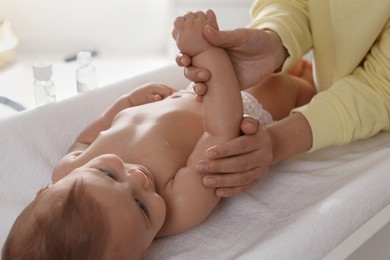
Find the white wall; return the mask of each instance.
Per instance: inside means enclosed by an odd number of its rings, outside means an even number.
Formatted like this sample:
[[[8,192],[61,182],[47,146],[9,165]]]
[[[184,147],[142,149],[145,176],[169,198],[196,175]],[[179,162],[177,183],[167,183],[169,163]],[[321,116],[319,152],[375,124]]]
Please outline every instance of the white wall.
[[[187,11],[191,11],[211,9],[216,13],[218,22],[221,29],[232,29],[240,27],[245,27],[250,21],[249,11],[252,4],[255,0],[171,0],[175,3],[174,7],[177,14],[182,14]]]
[[[236,29],[234,28],[245,27],[250,21],[249,10],[254,0],[172,0],[173,3],[172,8],[172,16],[175,17],[183,14],[188,11],[193,11],[211,9],[216,13],[218,23],[221,30]],[[169,45],[169,54],[171,57],[175,55],[176,51],[176,47],[174,42],[170,40]]]
[[[168,44],[165,40],[170,33],[171,24],[169,15],[170,5],[170,0],[50,0],[0,0],[0,17],[10,20],[15,31],[20,41],[19,52],[59,52],[70,53],[82,49],[96,48],[103,52],[137,53],[148,52],[160,53],[166,50]]]
[[[102,54],[118,54],[126,56],[145,54],[151,55],[167,53],[171,55],[174,48],[174,44],[171,35],[173,21],[175,17],[187,11],[204,10],[209,8],[215,10],[221,29],[230,29],[245,26],[249,21],[249,9],[253,0],[0,0],[0,17],[10,20],[17,36],[20,40],[19,53],[37,54],[62,53],[66,55],[82,49],[97,49]]]

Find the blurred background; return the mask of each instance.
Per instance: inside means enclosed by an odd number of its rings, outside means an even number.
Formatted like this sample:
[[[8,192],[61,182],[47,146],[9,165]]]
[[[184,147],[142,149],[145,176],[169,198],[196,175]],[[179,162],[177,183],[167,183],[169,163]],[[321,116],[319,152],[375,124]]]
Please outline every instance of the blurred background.
[[[39,61],[52,61],[53,79],[56,89],[57,101],[77,94],[75,72],[78,66],[75,60],[66,62],[65,59],[74,57],[79,51],[88,50],[96,52],[92,62],[96,68],[97,86],[103,87],[119,80],[150,70],[173,63],[176,52],[174,42],[171,37],[172,25],[175,17],[189,11],[214,9],[221,29],[232,29],[246,26],[250,21],[249,10],[253,0],[67,0],[54,1],[49,0],[0,0],[0,95],[3,101],[12,100],[27,108],[33,108],[35,104],[33,90],[33,82],[32,63]],[[12,115],[16,110],[0,104],[0,117]]]

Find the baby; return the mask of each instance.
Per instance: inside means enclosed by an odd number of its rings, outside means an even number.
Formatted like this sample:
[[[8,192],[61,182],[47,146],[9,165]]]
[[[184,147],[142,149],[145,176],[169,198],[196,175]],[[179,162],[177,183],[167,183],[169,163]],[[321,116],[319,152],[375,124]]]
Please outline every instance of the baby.
[[[173,36],[180,51],[190,55],[195,66],[208,69],[213,77],[207,82],[208,90],[201,103],[196,101],[194,91],[176,91],[168,86],[152,83],[144,85],[117,100],[110,108],[82,132],[64,157],[59,162],[53,171],[52,184],[38,192],[37,197],[20,215],[13,226],[3,249],[3,259],[42,259],[138,259],[142,257],[154,238],[180,233],[198,225],[212,212],[219,200],[214,189],[205,188],[202,183],[202,175],[196,171],[196,163],[204,158],[205,151],[211,146],[240,136],[240,123],[244,113],[251,113],[267,124],[288,115],[292,108],[307,103],[314,94],[314,88],[306,81],[288,74],[269,77],[258,85],[241,92],[232,64],[225,50],[211,45],[202,37],[202,30],[206,24],[218,28],[214,12],[208,11],[187,14],[176,19],[174,25]]]

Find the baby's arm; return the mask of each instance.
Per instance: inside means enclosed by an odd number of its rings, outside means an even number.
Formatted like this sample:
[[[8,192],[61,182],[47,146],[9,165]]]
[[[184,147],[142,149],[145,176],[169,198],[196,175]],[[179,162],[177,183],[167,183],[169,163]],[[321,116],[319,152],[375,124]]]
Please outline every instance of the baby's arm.
[[[173,33],[180,51],[190,55],[195,66],[205,68],[211,72],[211,79],[207,82],[208,88],[207,94],[203,98],[204,132],[187,161],[187,165],[179,170],[171,181],[167,185],[163,195],[167,202],[167,220],[159,235],[174,234],[195,226],[205,219],[214,208],[219,200],[215,193],[215,189],[206,189],[202,183],[202,175],[197,172],[195,166],[198,161],[205,158],[205,151],[211,146],[237,137],[240,133],[240,124],[243,114],[242,100],[239,85],[231,62],[225,50],[210,45],[202,36],[202,30],[206,24],[216,25],[215,14],[209,11],[205,14],[200,12],[194,13],[189,13],[175,21],[175,28]]]
[[[74,144],[70,147],[69,152],[76,151],[84,150],[96,139],[100,132],[106,130],[111,127],[111,125],[116,115],[121,111],[130,107],[136,106],[161,100],[170,95],[176,90],[167,86],[161,84],[151,83],[147,83],[137,88],[128,94],[123,95],[100,116],[88,126],[83,130],[76,140]]]

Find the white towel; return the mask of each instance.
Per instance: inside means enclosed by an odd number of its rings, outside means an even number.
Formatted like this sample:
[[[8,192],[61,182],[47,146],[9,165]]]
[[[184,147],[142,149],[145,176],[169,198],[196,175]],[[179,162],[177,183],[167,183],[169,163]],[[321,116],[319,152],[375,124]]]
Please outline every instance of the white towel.
[[[174,236],[155,240],[146,255],[145,259],[319,259],[390,202],[390,134],[380,134],[371,139],[357,142],[347,146],[331,148],[309,154],[300,155],[275,165],[265,179],[249,191],[230,199],[223,199],[206,221],[190,231]],[[178,88],[186,86],[188,82],[182,76],[182,71],[174,66],[168,67],[148,73],[45,107],[20,113],[16,117],[0,120],[0,163],[2,170],[0,177],[0,245],[2,245],[15,218],[24,207],[33,199],[36,190],[49,183],[52,168],[83,128],[109,105],[117,97],[135,87],[151,81],[164,83]]]
[[[222,201],[212,215],[201,225],[188,232],[175,236],[156,240],[147,254],[146,259],[286,259],[319,259],[390,202],[390,135],[380,134],[372,139],[354,143],[348,146],[328,149],[314,153],[299,156],[281,163],[272,168],[268,176],[251,190],[233,198]]]

